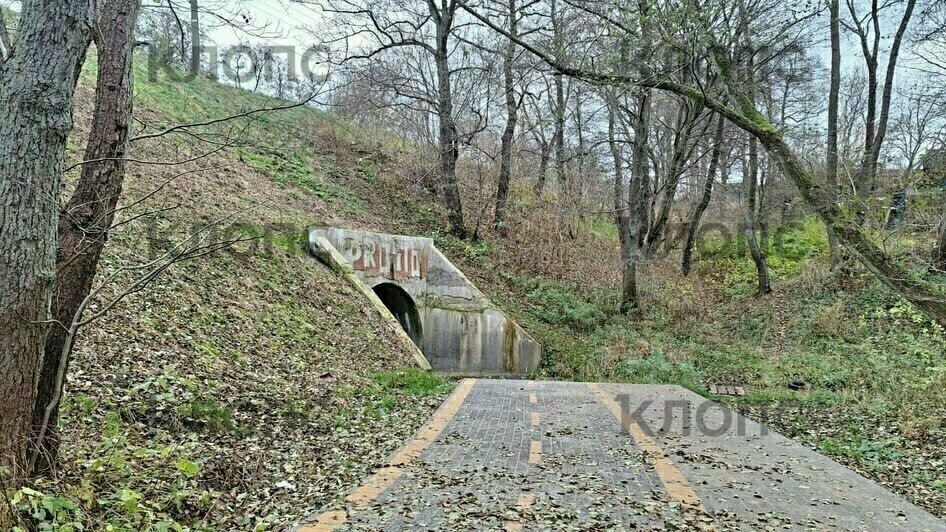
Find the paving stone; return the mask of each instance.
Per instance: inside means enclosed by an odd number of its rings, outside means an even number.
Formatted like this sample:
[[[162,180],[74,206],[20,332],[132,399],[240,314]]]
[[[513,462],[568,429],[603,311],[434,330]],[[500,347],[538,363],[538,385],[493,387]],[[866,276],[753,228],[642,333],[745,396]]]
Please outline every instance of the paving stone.
[[[404,473],[367,506],[350,508],[343,530],[624,530],[628,529],[803,530],[946,530],[946,523],[840,465],[717,404],[679,387],[609,384],[590,386],[583,383],[477,380],[438,438],[414,461],[404,465]],[[609,402],[630,407],[623,421],[639,424],[637,440],[622,424]],[[680,497],[681,492],[695,493],[701,504],[695,505]]]

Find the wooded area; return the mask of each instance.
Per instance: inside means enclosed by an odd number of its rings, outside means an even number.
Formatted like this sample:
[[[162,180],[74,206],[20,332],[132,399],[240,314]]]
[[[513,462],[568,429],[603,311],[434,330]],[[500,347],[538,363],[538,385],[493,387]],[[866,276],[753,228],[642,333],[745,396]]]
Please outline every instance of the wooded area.
[[[741,258],[752,262],[752,301],[763,304],[778,283],[783,236],[809,219],[820,221],[830,268],[842,286],[867,272],[894,297],[910,302],[926,329],[946,329],[946,4],[937,0],[826,0],[798,6],[777,0],[286,0],[314,16],[295,30],[326,57],[318,64],[329,76],[298,72],[296,58],[284,59],[267,44],[273,35],[250,2],[106,0],[25,0],[0,7],[0,444],[0,491],[15,490],[37,478],[54,475],[60,466],[60,410],[79,333],[176,266],[254,238],[211,238],[211,232],[244,213],[235,211],[201,220],[197,230],[178,237],[165,252],[118,265],[102,265],[112,231],[138,219],[133,210],[176,179],[153,180],[139,197],[123,196],[129,168],[180,167],[183,174],[226,153],[251,162],[247,149],[266,145],[253,131],[288,111],[313,108],[403,146],[397,193],[438,199],[445,222],[436,236],[462,242],[460,250],[494,242],[519,272],[561,280],[569,277],[568,253],[584,255],[573,263],[598,265],[619,281],[615,313],[639,320],[653,303],[640,289],[655,269],[676,269],[688,278],[710,254],[705,245],[743,245]],[[162,69],[184,80],[213,80],[280,101],[175,122],[136,112],[135,67],[147,62],[149,75]],[[79,161],[68,165],[77,86],[88,55],[95,57],[94,99]],[[211,32],[238,33],[241,42],[221,58],[209,53]],[[586,228],[604,220],[617,246],[594,249]],[[145,160],[138,152],[169,141],[178,143],[159,160]],[[697,277],[725,276],[708,265]],[[0,510],[0,527],[18,517]],[[405,221],[422,216],[417,209],[400,215]],[[174,208],[160,204],[140,217]]]

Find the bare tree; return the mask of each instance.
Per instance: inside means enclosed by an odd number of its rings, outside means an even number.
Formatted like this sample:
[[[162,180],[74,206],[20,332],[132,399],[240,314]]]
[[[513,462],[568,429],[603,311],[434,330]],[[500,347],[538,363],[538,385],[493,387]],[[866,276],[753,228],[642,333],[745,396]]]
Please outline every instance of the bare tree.
[[[503,90],[504,94],[506,117],[506,124],[501,137],[501,156],[500,169],[495,208],[494,227],[504,235],[510,182],[512,178],[512,151],[522,98],[516,95],[516,81],[514,75],[514,67],[516,59],[517,48],[513,40],[507,40],[503,49],[502,62]],[[518,38],[518,24],[521,17],[516,0],[508,0],[506,6],[506,13],[508,32]]]
[[[855,0],[846,0],[850,18],[849,22],[842,22],[858,39],[867,71],[867,92],[864,149],[859,168],[855,174],[855,188],[860,204],[858,212],[862,220],[866,214],[866,202],[873,189],[881,151],[888,130],[889,114],[901,45],[910,23],[916,4],[916,0],[907,0],[890,48],[882,89],[879,83],[879,67],[880,45],[882,32],[881,23],[883,12],[895,4],[891,2],[882,4],[876,0],[872,0],[869,10],[863,15],[859,13]],[[878,89],[882,90],[878,107]]]
[[[198,0],[189,0],[190,14],[190,43],[191,47],[190,62],[190,74],[195,75],[200,74],[201,58],[201,39],[200,20],[199,5]]]
[[[528,102],[526,116],[529,123],[529,132],[533,142],[538,150],[539,162],[536,179],[533,190],[536,197],[541,196],[544,191],[548,175],[549,166],[552,154],[553,143],[548,132],[549,122],[548,103],[551,99],[548,83],[541,79],[544,95],[537,95],[530,90],[525,93]]]
[[[907,183],[922,161],[922,155],[942,146],[946,130],[946,92],[937,92],[936,86],[918,85],[902,92],[893,110],[890,143],[900,159],[902,182]]]
[[[648,76],[629,75],[619,71],[576,66],[556,60],[552,54],[520,38],[515,41],[564,75],[606,85],[630,85],[672,92],[699,102],[756,138],[785,176],[795,185],[801,198],[806,201],[823,221],[833,227],[841,243],[890,290],[903,297],[940,324],[946,326],[946,300],[938,287],[925,280],[915,278],[871,240],[860,224],[848,218],[836,201],[836,196],[815,180],[812,171],[786,141],[782,134],[760,111],[729,57],[729,51],[713,22],[732,20],[731,5],[723,4],[712,7],[720,13],[709,12],[710,6],[701,6],[702,13],[694,19],[701,25],[699,50],[710,58],[725,88],[724,95],[718,88],[698,87],[675,80],[672,69]],[[694,29],[687,26],[692,19],[676,13],[665,20],[667,27],[661,33],[661,39],[675,45]],[[612,16],[598,15],[600,20],[628,36],[639,34],[631,27]],[[504,33],[502,28],[491,23],[472,9],[466,9],[497,32]],[[793,29],[795,22],[791,21],[776,28],[780,33]]]
[[[711,201],[714,182],[721,155],[725,122],[721,114],[717,120],[716,128],[712,144],[709,166],[699,202],[696,207],[687,228],[687,235],[682,256],[682,271],[685,277],[690,273],[692,261],[692,253],[696,238],[699,231],[702,218]]]
[[[452,233],[461,238],[467,235],[457,174],[457,162],[464,139],[458,126],[454,84],[458,74],[466,70],[451,63],[458,46],[457,0],[414,0],[406,3],[389,0],[371,0],[360,2],[349,0],[322,0],[317,2],[323,10],[338,17],[333,23],[342,32],[326,39],[328,45],[343,45],[347,48],[342,59],[344,63],[361,63],[384,55],[395,56],[398,50],[408,49],[422,55],[434,64],[433,78],[427,79],[422,71],[406,72],[389,69],[384,72],[391,77],[381,80],[374,76],[372,81],[383,81],[386,89],[412,101],[409,105],[421,104],[419,108],[430,107],[437,115],[437,143],[442,194],[448,210]],[[375,69],[377,65],[369,65],[364,68]]]
[[[758,283],[757,295],[764,295],[771,292],[771,283],[766,258],[756,236],[757,226],[756,214],[759,167],[758,140],[753,136],[749,134],[748,151],[743,173],[743,178],[746,190],[745,221],[745,233],[748,250],[756,268]],[[741,5],[740,10],[740,35],[743,45],[738,52],[745,54],[745,80],[741,88],[745,91],[745,96],[755,106],[757,101],[756,78],[756,45],[752,36],[748,19],[752,15],[746,5]],[[763,7],[756,4],[754,8]]]
[[[664,104],[674,109],[672,123],[663,128],[667,135],[666,152],[662,157],[654,159],[653,191],[648,195],[649,201],[647,206],[649,223],[644,236],[644,252],[648,257],[652,257],[667,237],[666,232],[672,209],[676,201],[677,192],[681,179],[686,171],[698,144],[694,140],[706,132],[706,127],[701,131],[696,130],[701,121],[707,125],[703,107],[698,103],[686,99],[668,98]],[[655,170],[662,166],[661,172]]]
[[[840,20],[840,0],[829,0],[831,56],[828,109],[827,120],[826,177],[828,190],[839,194],[838,183],[838,167],[839,163],[838,140],[838,123],[841,71]],[[837,236],[830,225],[825,225],[828,238],[832,266],[837,265],[840,261],[840,247]]]

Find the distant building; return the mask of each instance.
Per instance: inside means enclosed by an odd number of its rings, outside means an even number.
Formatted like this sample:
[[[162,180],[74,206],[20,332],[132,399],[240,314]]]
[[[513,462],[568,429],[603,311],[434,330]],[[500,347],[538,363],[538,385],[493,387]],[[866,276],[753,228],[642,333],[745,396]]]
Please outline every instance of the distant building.
[[[946,187],[946,149],[932,150],[925,155],[923,159],[922,166],[924,177],[923,182],[931,184],[937,183],[941,187]]]

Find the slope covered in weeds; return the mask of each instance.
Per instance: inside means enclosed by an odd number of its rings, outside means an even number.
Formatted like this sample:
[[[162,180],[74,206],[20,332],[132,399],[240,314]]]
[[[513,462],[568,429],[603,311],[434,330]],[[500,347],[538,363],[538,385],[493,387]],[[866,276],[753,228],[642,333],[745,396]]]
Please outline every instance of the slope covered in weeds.
[[[414,369],[413,357],[354,290],[308,255],[306,228],[321,223],[377,228],[392,207],[378,199],[378,189],[395,188],[378,177],[386,156],[370,140],[327,114],[305,107],[235,119],[220,126],[192,128],[193,135],[164,135],[134,143],[117,227],[112,233],[98,276],[100,282],[117,272],[91,308],[94,312],[125,293],[142,272],[126,268],[156,259],[183,242],[195,245],[240,241],[218,252],[174,265],[141,292],[128,294],[113,310],[80,333],[69,374],[62,415],[62,470],[56,478],[40,480],[16,493],[11,501],[22,514],[21,526],[52,530],[284,530],[344,493],[400,446],[429,416],[454,384]],[[136,68],[136,135],[159,133],[173,126],[287,104],[200,78],[188,81],[150,80],[141,57]],[[82,75],[69,158],[81,160],[94,97],[94,55]],[[73,168],[67,177],[66,192],[79,171]]]

